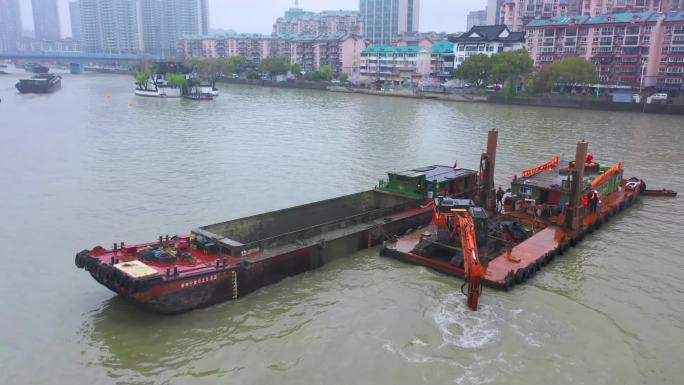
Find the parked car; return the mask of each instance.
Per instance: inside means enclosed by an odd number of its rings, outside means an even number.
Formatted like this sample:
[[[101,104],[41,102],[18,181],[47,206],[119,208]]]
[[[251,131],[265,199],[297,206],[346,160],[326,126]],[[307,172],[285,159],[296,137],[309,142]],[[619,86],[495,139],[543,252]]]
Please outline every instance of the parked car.
[[[668,94],[666,93],[657,93],[652,95],[647,98],[647,104],[658,104],[667,103],[668,98]]]
[[[486,90],[489,92],[497,92],[501,90],[503,88],[502,85],[498,84],[491,84],[486,87]]]

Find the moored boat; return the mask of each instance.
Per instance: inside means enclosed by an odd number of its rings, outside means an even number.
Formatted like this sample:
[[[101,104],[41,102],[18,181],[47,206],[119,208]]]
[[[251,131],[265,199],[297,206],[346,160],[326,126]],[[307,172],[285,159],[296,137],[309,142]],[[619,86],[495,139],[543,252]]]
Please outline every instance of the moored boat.
[[[61,86],[61,78],[59,75],[51,74],[39,74],[27,79],[21,79],[15,86],[20,93],[49,93],[59,89]]]

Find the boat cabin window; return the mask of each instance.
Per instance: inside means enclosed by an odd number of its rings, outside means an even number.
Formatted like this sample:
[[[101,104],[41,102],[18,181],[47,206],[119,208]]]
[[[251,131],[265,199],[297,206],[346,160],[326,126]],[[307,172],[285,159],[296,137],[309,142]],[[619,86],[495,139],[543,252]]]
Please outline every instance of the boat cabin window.
[[[522,186],[520,188],[520,194],[528,196],[532,195],[532,189],[528,187]]]

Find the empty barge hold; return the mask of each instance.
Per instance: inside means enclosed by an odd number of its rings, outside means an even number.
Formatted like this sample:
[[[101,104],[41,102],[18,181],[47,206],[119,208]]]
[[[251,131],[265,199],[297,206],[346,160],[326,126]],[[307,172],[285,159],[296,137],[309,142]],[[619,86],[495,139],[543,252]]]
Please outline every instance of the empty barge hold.
[[[159,238],[156,242],[127,246],[123,243],[110,249],[99,247],[77,253],[76,265],[87,270],[98,282],[124,297],[132,299],[157,312],[176,313],[243,296],[259,288],[297,274],[319,267],[337,257],[346,255],[382,242],[387,234],[399,234],[416,227],[426,225],[430,220],[430,208],[421,208],[422,200],[388,192],[373,190],[193,229],[190,235]]]

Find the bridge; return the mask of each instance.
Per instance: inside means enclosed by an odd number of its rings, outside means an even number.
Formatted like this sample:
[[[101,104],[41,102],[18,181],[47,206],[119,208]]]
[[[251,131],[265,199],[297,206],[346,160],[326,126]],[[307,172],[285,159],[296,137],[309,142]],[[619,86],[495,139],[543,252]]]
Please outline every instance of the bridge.
[[[49,51],[0,51],[0,59],[22,59],[40,61],[62,61],[77,62],[81,63],[86,62],[128,62],[146,60],[162,60],[163,58],[159,56],[144,54],[100,53],[94,53],[71,51],[72,52]]]

